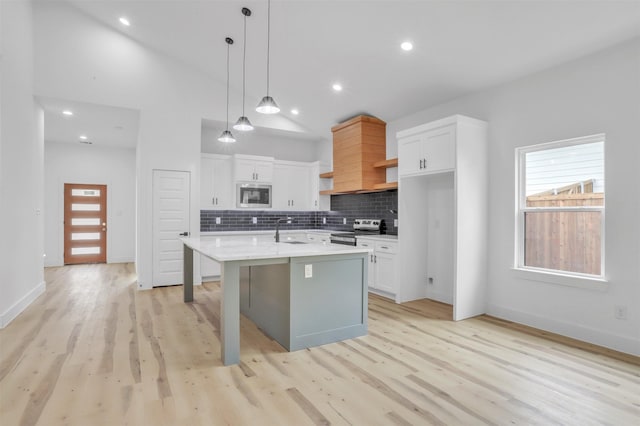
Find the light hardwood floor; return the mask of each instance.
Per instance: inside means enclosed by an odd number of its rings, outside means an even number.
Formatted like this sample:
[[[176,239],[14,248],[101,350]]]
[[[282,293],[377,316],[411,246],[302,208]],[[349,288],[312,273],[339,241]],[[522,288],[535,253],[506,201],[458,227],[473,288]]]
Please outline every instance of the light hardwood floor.
[[[497,424],[640,425],[640,359],[486,316],[452,323],[450,307],[427,300],[398,305],[375,296],[370,296],[368,336],[288,354],[243,317],[241,325],[241,365],[222,367],[219,355],[219,284],[209,282],[195,289],[195,303],[183,304],[181,286],[137,292],[132,264],[70,266],[46,269],[47,292],[0,333],[0,425],[13,425],[373,425],[458,425]]]

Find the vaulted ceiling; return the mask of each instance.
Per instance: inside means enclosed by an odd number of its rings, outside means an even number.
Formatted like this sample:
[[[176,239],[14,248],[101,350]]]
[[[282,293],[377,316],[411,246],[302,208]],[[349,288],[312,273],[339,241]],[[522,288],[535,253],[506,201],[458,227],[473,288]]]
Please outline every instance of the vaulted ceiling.
[[[271,7],[270,93],[280,105],[282,113],[308,131],[306,138],[326,138],[331,126],[357,114],[366,113],[390,121],[467,94],[489,88],[591,53],[640,35],[640,1],[409,1],[401,0],[385,1],[273,0]],[[231,51],[231,84],[234,96],[242,92],[243,7],[251,8],[252,14],[247,20],[246,87],[247,116],[256,116],[255,105],[266,93],[267,1],[195,1],[143,0],[137,1],[67,0],[85,14],[147,46],[170,56],[223,82],[226,78],[226,36],[236,39]],[[412,41],[414,48],[409,53],[399,48],[402,41]],[[125,15],[132,25],[124,28],[117,19]],[[337,81],[344,87],[339,93],[331,89]],[[225,117],[202,117],[216,121]],[[292,108],[299,109],[299,116],[291,112]]]

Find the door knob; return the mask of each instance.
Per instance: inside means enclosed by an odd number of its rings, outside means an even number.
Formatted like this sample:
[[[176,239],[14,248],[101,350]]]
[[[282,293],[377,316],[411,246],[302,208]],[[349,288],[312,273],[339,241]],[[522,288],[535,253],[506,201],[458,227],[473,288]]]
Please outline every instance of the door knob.
[[[181,236],[188,236],[189,234],[189,232],[184,232],[179,234]]]

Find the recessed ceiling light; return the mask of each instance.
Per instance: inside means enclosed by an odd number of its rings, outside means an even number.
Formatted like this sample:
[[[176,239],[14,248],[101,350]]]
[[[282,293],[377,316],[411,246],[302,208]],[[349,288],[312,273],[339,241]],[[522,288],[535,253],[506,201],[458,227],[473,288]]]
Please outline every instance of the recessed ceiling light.
[[[129,20],[125,17],[120,17],[119,20],[120,23],[125,26],[130,26],[130,24]]]
[[[73,116],[73,112],[69,110],[65,110],[61,113],[63,113],[63,115],[69,116]]]
[[[406,41],[401,44],[401,48],[405,51],[410,51],[413,49],[413,45],[411,42],[407,41]]]
[[[299,110],[294,108],[294,109],[291,110],[291,112],[293,115],[297,115],[299,114]]]
[[[333,90],[337,92],[342,91],[343,88],[342,87],[339,83],[335,83],[335,85],[334,83],[332,87],[333,89]]]
[[[79,138],[81,140],[87,140],[87,136],[85,135],[80,135]]]

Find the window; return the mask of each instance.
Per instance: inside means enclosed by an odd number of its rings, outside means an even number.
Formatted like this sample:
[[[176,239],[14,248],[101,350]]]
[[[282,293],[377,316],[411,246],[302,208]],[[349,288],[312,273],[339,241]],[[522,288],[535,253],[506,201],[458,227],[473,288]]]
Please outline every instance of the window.
[[[605,135],[595,135],[585,137],[525,147],[517,149],[518,173],[518,228],[516,268],[559,273],[579,276],[604,277],[604,149]]]

